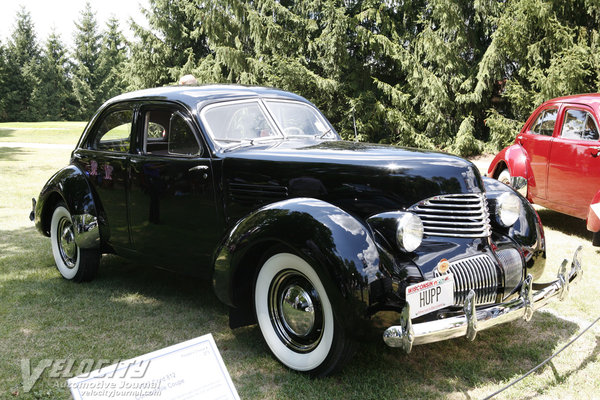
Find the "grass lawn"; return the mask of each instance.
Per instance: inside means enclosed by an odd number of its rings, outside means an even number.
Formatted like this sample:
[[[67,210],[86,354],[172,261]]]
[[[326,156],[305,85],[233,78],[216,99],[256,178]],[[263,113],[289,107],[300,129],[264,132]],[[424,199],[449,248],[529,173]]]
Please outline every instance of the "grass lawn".
[[[598,272],[599,251],[592,247],[583,222],[545,209],[538,209],[546,228],[548,255],[547,279],[554,279],[562,257],[570,257],[579,244],[583,244],[584,279],[573,289],[567,302],[552,304],[535,314],[531,322],[517,321],[480,333],[472,344],[463,338],[416,347],[410,355],[384,345],[377,331],[362,341],[355,357],[340,374],[323,379],[313,380],[285,368],[271,356],[257,326],[229,330],[226,308],[216,299],[209,282],[173,274],[113,256],[103,256],[97,279],[90,283],[76,284],[63,280],[54,266],[49,240],[36,232],[28,217],[31,197],[36,197],[45,181],[57,170],[68,163],[70,150],[56,149],[0,148],[0,399],[68,399],[70,395],[63,379],[50,377],[46,371],[30,392],[24,391],[21,367],[21,359],[30,359],[33,369],[42,359],[107,360],[127,359],[212,332],[241,399],[393,399],[436,398],[461,399],[482,398],[517,378],[560,348],[599,315],[600,279]],[[596,326],[546,366],[497,397],[502,399],[545,398],[598,398],[600,326]],[[56,143],[75,143],[84,124],[80,123],[12,124],[0,124],[0,141]]]
[[[47,143],[62,144],[67,144],[75,146],[86,125],[86,122],[5,122],[0,124],[0,141],[5,142]]]

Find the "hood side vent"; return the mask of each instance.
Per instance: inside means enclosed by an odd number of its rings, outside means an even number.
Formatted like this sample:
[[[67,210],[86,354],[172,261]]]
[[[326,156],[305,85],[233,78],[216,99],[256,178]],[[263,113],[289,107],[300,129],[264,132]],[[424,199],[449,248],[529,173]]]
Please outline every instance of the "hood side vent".
[[[276,185],[243,184],[238,183],[228,183],[228,192],[231,200],[237,202],[248,204],[249,203],[256,204],[273,202],[279,200],[283,200],[289,196],[287,187]]]

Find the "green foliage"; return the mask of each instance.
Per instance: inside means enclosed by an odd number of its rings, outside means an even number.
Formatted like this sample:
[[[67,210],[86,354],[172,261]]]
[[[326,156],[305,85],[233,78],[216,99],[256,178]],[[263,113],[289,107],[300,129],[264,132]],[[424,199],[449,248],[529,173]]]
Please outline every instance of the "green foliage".
[[[69,78],[70,68],[66,50],[57,33],[51,33],[46,42],[40,64],[40,69],[37,77],[38,81],[32,92],[32,100],[39,120],[65,120],[69,118],[77,112],[77,105],[73,93],[73,89]]]
[[[505,117],[493,109],[490,109],[486,123],[491,133],[489,142],[487,143],[486,150],[491,153],[495,153],[511,143],[517,135],[523,123],[519,121],[513,120]]]
[[[102,45],[98,57],[97,79],[98,85],[96,92],[96,97],[101,103],[125,91],[127,87],[123,74],[123,71],[127,57],[126,52],[126,41],[119,27],[118,20],[113,17],[106,23],[106,30],[102,39]]]
[[[74,60],[73,83],[74,94],[79,106],[78,117],[82,119],[87,119],[93,114],[101,103],[98,90],[102,82],[98,74],[100,51],[101,36],[98,32],[98,28],[94,13],[89,2],[87,2],[80,15],[80,20],[76,23],[75,48],[73,56]]]
[[[39,70],[40,54],[33,25],[30,14],[23,8],[16,14],[17,19],[11,38],[6,48],[4,65],[5,73],[2,104],[3,114],[8,118],[12,118],[24,121],[32,121],[38,118],[32,103],[32,94],[34,87],[39,83],[37,75]]]
[[[30,19],[24,9],[18,16],[14,34],[4,50],[0,47],[0,119],[29,119],[44,115],[53,118],[88,118],[102,102],[122,91],[173,84],[184,74],[194,74],[200,83],[230,83],[271,86],[299,93],[320,107],[344,138],[451,151],[463,155],[498,149],[512,140],[518,128],[539,104],[553,97],[584,92],[597,92],[600,87],[600,1],[591,0],[417,0],[408,2],[365,0],[308,0],[300,2],[291,0],[206,0],[149,0],[149,7],[143,10],[148,25],[131,24],[137,39],[127,44],[115,19],[108,21],[105,32],[99,32],[93,10],[87,2],[77,26],[76,47],[70,62],[47,48],[40,57]],[[59,77],[57,85],[73,91],[73,97],[57,109],[48,103],[50,76]],[[69,107],[75,98],[78,109]]]
[[[483,143],[479,140],[475,139],[474,134],[474,117],[469,116],[463,120],[460,126],[454,142],[448,150],[453,153],[465,156],[472,156],[480,154],[483,148]]]

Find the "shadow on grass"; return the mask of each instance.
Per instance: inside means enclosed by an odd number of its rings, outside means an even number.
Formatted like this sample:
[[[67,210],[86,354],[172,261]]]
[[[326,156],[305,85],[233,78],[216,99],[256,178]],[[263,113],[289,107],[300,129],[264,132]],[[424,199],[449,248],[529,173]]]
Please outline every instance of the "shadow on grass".
[[[1,147],[0,145],[0,161],[15,161],[17,158],[17,156],[26,155],[31,153],[31,151],[25,150],[21,148],[17,147]]]
[[[552,229],[554,229],[569,235],[575,236],[588,241],[592,239],[592,233],[587,230],[585,221],[580,219],[545,208],[540,209],[536,209],[542,221],[543,226]]]
[[[0,365],[0,387],[16,390],[21,383],[20,359],[27,358],[126,359],[212,332],[241,398],[395,399],[402,398],[441,398],[460,391],[467,397],[470,390],[489,383],[498,385],[521,375],[553,353],[559,342],[564,342],[578,330],[577,325],[548,313],[536,313],[531,322],[516,321],[479,333],[475,342],[459,339],[415,347],[410,355],[385,346],[381,339],[381,332],[372,331],[360,341],[356,356],[339,374],[322,379],[312,379],[281,366],[269,353],[256,326],[230,330],[228,326],[227,309],[215,296],[210,282],[160,270],[114,256],[103,256],[97,279],[89,283],[77,284],[63,280],[54,266],[48,239],[41,236],[32,228],[0,232],[4,242],[0,259],[0,294],[4,308],[0,315],[0,348],[5,349]],[[36,393],[51,393],[54,398],[68,398],[67,388],[56,389],[56,379],[43,376],[28,399]],[[596,342],[596,349],[587,362],[591,362],[599,350]]]
[[[0,127],[0,138],[13,137],[16,131],[15,129],[10,128],[6,128]]]

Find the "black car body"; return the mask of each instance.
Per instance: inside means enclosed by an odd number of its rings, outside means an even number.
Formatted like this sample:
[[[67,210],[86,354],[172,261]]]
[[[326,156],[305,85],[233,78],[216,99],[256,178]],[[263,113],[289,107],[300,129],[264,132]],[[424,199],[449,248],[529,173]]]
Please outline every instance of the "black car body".
[[[322,376],[335,371],[351,355],[355,336],[372,316],[382,311],[397,311],[397,323],[383,333],[386,344],[410,351],[413,345],[464,336],[474,339],[477,330],[530,314],[553,296],[561,296],[581,272],[577,253],[569,271],[563,262],[558,280],[547,284],[533,284],[545,267],[545,239],[538,215],[528,202],[506,185],[481,176],[472,163],[458,157],[437,152],[343,141],[314,105],[299,96],[274,89],[235,86],[161,87],[120,95],[103,105],[87,126],[71,158],[71,164],[54,175],[42,190],[32,214],[39,232],[52,237],[53,253],[63,277],[77,281],[93,279],[101,253],[114,253],[173,270],[212,279],[217,297],[229,306],[231,328],[258,322],[266,341],[277,358],[290,368]]]

